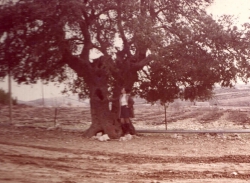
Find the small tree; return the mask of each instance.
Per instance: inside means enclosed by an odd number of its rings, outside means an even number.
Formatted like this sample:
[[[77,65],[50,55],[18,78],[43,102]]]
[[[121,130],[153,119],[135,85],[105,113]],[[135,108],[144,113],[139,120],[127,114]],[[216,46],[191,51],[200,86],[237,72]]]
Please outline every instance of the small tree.
[[[9,93],[4,91],[3,89],[0,89],[0,104],[6,105],[9,104]],[[13,99],[12,97],[12,101],[15,106],[17,103],[17,99]]]
[[[197,99],[198,100],[204,100],[209,99],[213,96],[212,88],[211,84],[206,84],[203,77],[199,77],[199,75],[193,75],[193,73],[188,74],[188,73],[184,71],[185,67],[181,67],[178,62],[163,62],[159,63],[153,62],[155,63],[151,63],[144,75],[144,79],[145,81],[140,84],[140,90],[139,95],[143,98],[152,103],[159,101],[164,108],[165,115],[165,119],[166,131],[167,129],[167,114],[166,116],[167,109],[170,103],[174,102],[174,100],[180,98],[180,99],[193,101]],[[196,69],[194,64],[191,68]],[[208,73],[205,70],[204,73]]]

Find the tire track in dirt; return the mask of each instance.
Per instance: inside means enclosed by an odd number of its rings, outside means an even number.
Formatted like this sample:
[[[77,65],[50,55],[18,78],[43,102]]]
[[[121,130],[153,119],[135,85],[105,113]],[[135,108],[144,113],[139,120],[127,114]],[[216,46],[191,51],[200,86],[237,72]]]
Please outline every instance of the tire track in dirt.
[[[243,146],[241,141],[221,141],[221,139],[210,139],[202,136],[197,139],[192,137],[185,138],[178,140],[160,136],[144,136],[141,138],[136,138],[129,142],[110,141],[105,143],[82,138],[80,133],[73,133],[58,131],[49,131],[41,129],[2,127],[0,131],[0,182],[9,183],[18,183],[22,182],[29,183],[61,183],[104,182],[115,183],[119,182],[140,183],[151,183],[157,180],[159,183],[166,182],[195,183],[205,182],[208,183],[214,182],[221,183],[236,182],[240,183],[247,182],[250,177],[250,156],[246,142]],[[212,152],[216,152],[220,154],[204,155],[204,148]],[[234,150],[232,155],[225,152],[229,149]],[[189,154],[179,153],[188,148]],[[197,149],[196,155],[193,154],[193,149]],[[221,150],[214,150],[217,148]]]
[[[65,175],[60,175],[59,181],[60,180],[66,180],[66,178],[69,174],[75,178],[74,182],[79,180],[77,177],[88,179],[96,179],[103,180],[107,179],[112,175],[116,180],[127,179],[132,176],[131,180],[155,180],[178,179],[208,179],[206,178],[219,179],[225,178],[232,179],[250,179],[250,172],[238,173],[236,175],[231,172],[222,171],[219,167],[213,170],[203,169],[199,171],[195,170],[183,170],[201,163],[204,164],[208,164],[225,163],[233,165],[243,163],[249,163],[250,155],[236,155],[217,157],[189,157],[163,156],[165,157],[126,153],[114,153],[89,150],[82,150],[35,145],[20,144],[7,142],[0,142],[0,162],[4,164],[13,165],[22,167],[24,171],[28,171],[32,174],[33,170],[38,169],[46,169],[46,174],[49,174],[49,172],[60,172]],[[180,166],[187,167],[178,171],[178,166],[182,165]],[[41,155],[37,155],[37,151],[42,151]],[[18,146],[20,151],[12,151],[13,149],[17,149]],[[58,173],[57,174],[51,176],[59,176]],[[36,152],[36,155],[35,155],[31,152]],[[33,178],[36,179],[37,175]]]
[[[224,178],[231,179],[240,179],[249,180],[250,176],[250,174],[238,174],[236,175],[229,172],[223,172],[205,171],[201,172],[197,171],[178,171],[166,170],[162,170],[164,171],[159,171],[147,173],[141,173],[137,174],[139,178],[140,177],[145,178],[149,179],[149,178],[154,180],[155,179],[161,180],[168,179],[184,179],[182,178],[189,179],[205,179],[209,178],[220,179]]]
[[[80,155],[74,153],[74,150],[66,148],[60,148],[45,146],[32,145],[11,143],[9,142],[0,142],[0,161],[2,165],[0,168],[0,183],[2,179],[2,181],[7,182],[10,178],[11,182],[53,182],[51,183],[58,182],[56,183],[62,182],[79,181],[83,179],[84,176],[83,173],[85,169],[83,165],[85,164],[84,159],[79,156]],[[91,171],[87,174],[91,175]]]
[[[0,144],[12,146],[16,146],[44,150],[58,152],[69,153],[77,155],[81,155],[84,154],[90,156],[88,157],[106,156],[110,158],[105,158],[100,160],[103,161],[116,161],[116,163],[122,162],[130,163],[134,163],[135,161],[138,163],[142,163],[149,159],[150,162],[157,163],[181,163],[179,162],[186,163],[221,163],[219,162],[228,163],[250,163],[250,155],[228,155],[216,157],[189,157],[181,156],[183,157],[169,156],[162,156],[156,155],[154,156],[142,154],[137,155],[132,153],[115,153],[105,152],[90,150],[83,150],[57,147],[43,146],[33,145],[21,144],[6,142],[0,142]]]

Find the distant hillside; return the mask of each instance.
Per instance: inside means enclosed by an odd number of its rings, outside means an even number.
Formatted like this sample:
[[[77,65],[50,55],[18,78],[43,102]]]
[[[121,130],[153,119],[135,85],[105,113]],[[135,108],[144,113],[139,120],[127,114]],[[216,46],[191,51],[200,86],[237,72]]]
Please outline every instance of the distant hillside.
[[[250,106],[250,86],[246,85],[239,85],[236,87],[230,88],[226,88],[216,87],[214,90],[214,95],[213,99],[209,100],[210,105],[227,106]],[[88,107],[89,105],[89,99],[81,100],[79,100],[77,96],[71,96],[67,97],[58,97],[50,98],[40,99],[29,101],[18,101],[19,104],[23,104],[33,106],[43,106],[43,105],[47,107]],[[134,97],[135,103],[137,105],[144,104],[148,103],[145,100],[138,97]],[[181,103],[186,106],[186,101],[176,100],[179,104]]]
[[[218,102],[218,105],[227,106],[250,106],[250,90],[249,86],[240,86],[242,87],[226,88],[216,88],[214,91],[215,94],[214,99],[215,100]]]
[[[18,101],[19,104],[23,104],[33,106],[38,106],[55,107],[82,107],[89,106],[89,100],[87,99],[83,100],[79,100],[77,96],[72,96],[68,97],[56,97],[50,98],[38,99],[30,101]]]

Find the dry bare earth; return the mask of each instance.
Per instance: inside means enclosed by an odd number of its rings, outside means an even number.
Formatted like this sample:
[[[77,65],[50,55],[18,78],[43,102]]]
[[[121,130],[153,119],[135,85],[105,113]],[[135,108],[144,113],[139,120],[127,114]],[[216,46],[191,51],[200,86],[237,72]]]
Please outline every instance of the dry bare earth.
[[[56,124],[60,124],[58,128],[54,128],[55,108],[40,108],[20,106],[15,106],[13,112],[13,125],[8,125],[8,107],[1,106],[0,133],[0,182],[7,183],[18,183],[22,182],[29,183],[62,183],[105,182],[110,183],[114,182],[145,183],[158,182],[201,183],[216,182],[220,183],[237,182],[249,182],[250,176],[250,156],[249,135],[223,134],[216,135],[212,134],[187,134],[183,135],[177,134],[140,134],[129,141],[114,140],[103,142],[82,137],[82,131],[90,125],[90,117],[89,108],[59,108],[56,118]],[[168,111],[168,129],[235,129],[250,128],[248,108],[244,111],[228,109],[224,110],[216,107],[210,108],[195,108],[175,106],[171,106]],[[136,117],[133,121],[136,128],[165,129],[163,109],[158,106],[144,105],[136,105]]]

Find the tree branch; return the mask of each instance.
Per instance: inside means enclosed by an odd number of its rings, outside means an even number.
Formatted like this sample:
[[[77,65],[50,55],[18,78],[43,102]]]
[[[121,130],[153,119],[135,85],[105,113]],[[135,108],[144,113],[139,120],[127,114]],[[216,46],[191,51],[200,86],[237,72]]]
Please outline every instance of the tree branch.
[[[119,33],[120,33],[121,37],[122,40],[124,45],[123,49],[123,53],[124,52],[130,57],[131,55],[130,50],[129,46],[130,47],[126,37],[124,31],[122,24],[121,9],[121,1],[118,1],[118,6],[119,6],[117,11],[118,13],[117,12],[118,16],[118,21],[117,21]]]
[[[132,68],[138,71],[142,69],[143,67],[147,65],[153,60],[153,56],[152,55],[148,55],[146,58],[136,63],[132,64]]]

